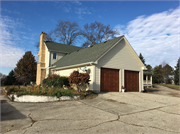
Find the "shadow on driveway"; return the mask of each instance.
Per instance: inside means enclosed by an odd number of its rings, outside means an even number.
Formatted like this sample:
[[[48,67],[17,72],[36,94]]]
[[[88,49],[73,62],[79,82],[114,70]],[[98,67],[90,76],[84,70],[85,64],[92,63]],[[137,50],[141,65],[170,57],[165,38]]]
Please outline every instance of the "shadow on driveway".
[[[27,117],[20,112],[14,107],[7,102],[3,100],[2,102],[1,100],[1,121],[11,120],[18,119],[22,119],[29,118]]]
[[[153,89],[147,88],[146,87],[145,92],[159,92],[159,90],[157,89]]]

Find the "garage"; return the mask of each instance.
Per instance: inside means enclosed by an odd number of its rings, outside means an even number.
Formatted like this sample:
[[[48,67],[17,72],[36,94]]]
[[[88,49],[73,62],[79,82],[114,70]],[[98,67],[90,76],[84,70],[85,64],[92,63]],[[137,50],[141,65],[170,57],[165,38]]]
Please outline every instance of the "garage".
[[[125,78],[125,87],[127,92],[139,92],[139,72],[137,71],[131,71],[125,70],[125,76],[124,74]]]
[[[101,68],[101,76],[100,91],[103,92],[119,92],[119,69],[113,69],[105,68]]]

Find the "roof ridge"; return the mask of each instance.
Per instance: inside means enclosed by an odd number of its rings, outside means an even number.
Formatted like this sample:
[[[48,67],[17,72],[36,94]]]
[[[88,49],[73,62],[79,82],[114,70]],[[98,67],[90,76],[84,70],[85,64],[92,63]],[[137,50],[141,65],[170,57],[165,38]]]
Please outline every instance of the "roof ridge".
[[[112,38],[103,42],[99,43],[90,44],[94,46],[95,45],[106,43],[109,41],[111,41],[118,38],[124,37],[124,35],[121,35],[121,36],[114,38]]]

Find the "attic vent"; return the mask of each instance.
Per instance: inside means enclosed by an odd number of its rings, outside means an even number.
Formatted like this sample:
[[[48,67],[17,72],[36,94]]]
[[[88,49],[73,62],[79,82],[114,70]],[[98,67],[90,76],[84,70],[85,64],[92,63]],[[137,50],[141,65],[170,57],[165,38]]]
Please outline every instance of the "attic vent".
[[[93,47],[93,44],[92,44],[87,47]]]
[[[92,47],[97,43],[92,43],[92,44],[87,47]]]

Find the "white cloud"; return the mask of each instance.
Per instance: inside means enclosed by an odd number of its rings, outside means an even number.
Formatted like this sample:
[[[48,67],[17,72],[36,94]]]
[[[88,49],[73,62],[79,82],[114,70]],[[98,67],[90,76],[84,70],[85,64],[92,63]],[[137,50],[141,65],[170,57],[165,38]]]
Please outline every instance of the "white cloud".
[[[74,3],[78,5],[81,5],[82,3],[78,1],[72,1],[72,3]]]
[[[80,15],[83,14],[91,14],[91,13],[86,7],[83,7],[79,8],[75,8],[76,12],[75,10],[75,13]]]
[[[17,25],[19,25],[19,23],[14,21],[11,19],[10,18],[1,16],[0,27],[0,67],[15,67],[17,62],[22,56],[24,54],[24,50],[23,49],[18,47],[16,43],[17,40],[20,40],[20,38],[17,33],[16,30]]]
[[[119,25],[115,27],[118,28],[121,34],[124,34],[133,47],[137,53],[137,54],[142,53],[146,61],[146,64],[149,64],[153,66],[153,67],[160,64],[164,61],[165,61],[173,67],[177,64],[177,61],[179,56],[180,50],[179,52],[180,46],[179,48],[180,40],[180,30],[179,32],[180,26],[180,17],[179,15],[180,11],[180,7],[177,8],[172,10],[165,11],[160,13],[153,14],[149,16],[140,16],[133,20],[128,23],[127,26],[125,26]]]
[[[81,16],[86,15],[90,15],[91,13],[87,7],[77,7],[79,8],[75,8],[75,12],[78,16],[79,19],[83,19],[83,17]]]
[[[71,11],[71,7],[64,7],[64,12],[70,13],[69,12]]]
[[[1,8],[1,11],[13,14],[22,14],[20,12],[8,10],[3,8]]]
[[[77,14],[77,18],[79,19],[83,19],[84,14],[85,15],[89,15],[92,14],[92,10],[94,12],[93,8],[92,7],[90,8],[83,5],[82,2],[76,1],[69,1],[63,2],[65,1],[61,1],[59,2],[54,2],[54,6],[58,8],[61,8],[64,12],[68,13],[72,13],[72,12],[76,14]]]

